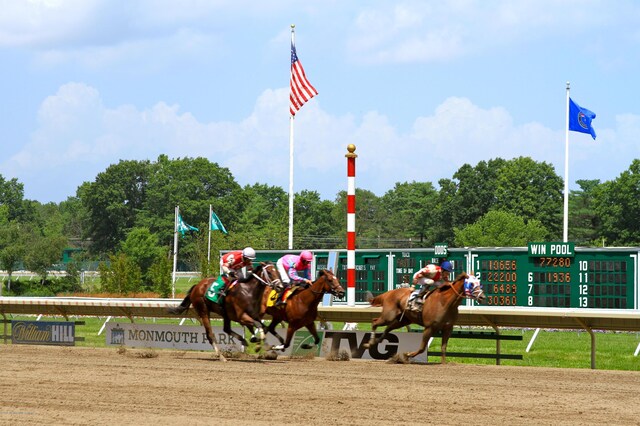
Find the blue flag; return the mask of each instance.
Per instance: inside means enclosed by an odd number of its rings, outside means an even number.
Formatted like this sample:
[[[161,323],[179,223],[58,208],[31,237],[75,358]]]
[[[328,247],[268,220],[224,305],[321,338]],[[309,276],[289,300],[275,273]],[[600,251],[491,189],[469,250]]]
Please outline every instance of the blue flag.
[[[226,234],[228,233],[221,221],[216,214],[212,210],[211,217],[211,230],[213,231],[218,230]]]
[[[178,218],[177,231],[181,233],[182,236],[184,236],[186,232],[193,231],[199,231],[198,228],[192,226],[185,223],[182,218],[181,215],[178,215]]]
[[[591,134],[594,140],[596,137],[596,133],[592,126],[592,120],[596,118],[596,114],[585,108],[581,107],[570,98],[569,101],[569,130],[579,132]]]

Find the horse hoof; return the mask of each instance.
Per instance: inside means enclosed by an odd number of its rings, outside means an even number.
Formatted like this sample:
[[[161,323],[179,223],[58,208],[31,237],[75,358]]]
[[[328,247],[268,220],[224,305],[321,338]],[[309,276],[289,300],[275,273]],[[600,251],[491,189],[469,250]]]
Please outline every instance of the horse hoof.
[[[301,348],[306,350],[314,348],[312,347],[314,346],[307,343],[303,343],[302,345],[301,343]]]
[[[259,340],[256,336],[252,336],[250,339],[251,344],[252,343],[255,343],[259,341]]]
[[[278,351],[283,351],[285,350],[284,345],[280,344],[282,345],[276,345],[271,348],[271,349],[275,351],[280,350]]]

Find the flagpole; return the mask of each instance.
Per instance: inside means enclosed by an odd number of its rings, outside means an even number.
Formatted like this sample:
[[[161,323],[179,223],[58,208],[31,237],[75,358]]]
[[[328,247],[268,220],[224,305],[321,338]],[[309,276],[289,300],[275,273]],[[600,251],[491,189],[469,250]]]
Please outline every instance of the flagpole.
[[[209,220],[209,224],[208,229],[209,227],[208,238],[208,253],[207,260],[209,264],[210,262],[211,240],[212,217],[212,206],[210,203]]]
[[[294,115],[290,114],[290,130],[289,145],[290,149],[289,164],[289,224],[288,247],[289,251],[293,249],[293,207],[294,203],[293,182],[293,171],[294,163],[293,159],[294,145]],[[291,24],[291,45],[295,47],[295,24]]]
[[[178,232],[178,228],[177,223],[178,225],[179,206],[176,205],[174,215],[174,229],[173,262],[172,285],[172,298],[175,298],[175,284],[176,278],[177,256]]]
[[[563,225],[563,242],[568,242],[568,210],[569,188],[569,159],[568,161],[569,153],[569,112],[570,90],[570,82],[566,82],[566,114],[565,137],[565,159],[564,188],[564,202]]]

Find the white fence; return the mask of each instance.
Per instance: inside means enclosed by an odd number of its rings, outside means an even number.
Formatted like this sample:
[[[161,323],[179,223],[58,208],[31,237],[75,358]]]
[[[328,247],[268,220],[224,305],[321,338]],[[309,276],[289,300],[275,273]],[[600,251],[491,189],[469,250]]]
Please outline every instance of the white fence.
[[[489,326],[498,331],[502,327],[568,329],[583,329],[591,334],[591,366],[595,369],[596,336],[592,330],[640,331],[640,310],[543,308],[476,306],[460,306],[457,325],[466,326]],[[133,322],[135,317],[176,318],[166,310],[180,303],[177,299],[82,298],[66,297],[37,298],[23,297],[0,297],[0,314],[6,319],[7,314],[28,314],[62,316],[66,318],[70,316],[83,316],[126,317]],[[319,306],[318,320],[326,322],[370,322],[380,314],[381,309],[365,306],[361,307],[337,306]],[[190,309],[180,316],[196,318],[194,310]]]

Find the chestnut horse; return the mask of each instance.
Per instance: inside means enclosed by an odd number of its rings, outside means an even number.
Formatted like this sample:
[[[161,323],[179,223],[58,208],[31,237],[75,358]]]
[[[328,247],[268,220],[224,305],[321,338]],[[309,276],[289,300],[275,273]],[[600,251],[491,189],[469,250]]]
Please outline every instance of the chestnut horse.
[[[344,290],[341,286],[339,281],[331,271],[325,269],[320,271],[316,280],[306,288],[298,290],[289,296],[284,306],[268,306],[265,312],[272,317],[272,321],[267,328],[267,332],[272,334],[278,338],[280,344],[272,347],[271,349],[283,351],[290,346],[291,341],[295,331],[305,326],[314,338],[314,345],[318,345],[320,340],[316,329],[315,322],[318,311],[318,306],[322,299],[325,293],[330,293],[337,297],[342,298],[344,295]],[[275,330],[276,326],[284,321],[288,323],[286,342]],[[308,350],[314,346],[305,343],[301,347]]]
[[[474,276],[470,276],[463,272],[452,282],[446,282],[440,287],[435,289],[426,297],[421,312],[415,312],[407,308],[407,302],[413,290],[409,288],[400,288],[388,291],[374,298],[369,292],[368,301],[373,306],[382,306],[382,315],[372,321],[372,331],[370,341],[364,346],[368,348],[385,339],[390,332],[413,323],[424,327],[421,344],[418,350],[404,354],[407,358],[412,358],[424,352],[429,339],[438,332],[442,331],[441,356],[441,362],[446,364],[446,352],[447,344],[458,316],[458,307],[462,299],[466,297],[472,298],[479,302],[483,302],[485,298],[480,281]],[[387,325],[384,331],[378,338],[375,333],[377,327]]]
[[[228,291],[223,304],[215,303],[209,300],[205,295],[215,278],[206,278],[190,288],[182,302],[177,307],[169,308],[169,312],[176,315],[182,314],[192,305],[206,331],[206,335],[216,354],[223,360],[225,359],[218,349],[210,322],[210,312],[216,313],[223,318],[223,331],[239,340],[245,348],[249,345],[244,337],[235,332],[231,328],[231,321],[237,322],[247,327],[253,335],[252,341],[263,341],[265,336],[264,328],[261,319],[264,314],[263,297],[265,289],[269,290],[280,282],[280,276],[274,264],[261,262],[248,276],[237,281]],[[254,331],[254,327],[258,333],[258,337]]]

